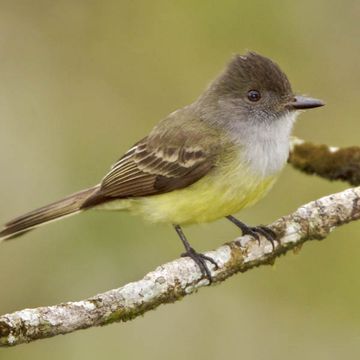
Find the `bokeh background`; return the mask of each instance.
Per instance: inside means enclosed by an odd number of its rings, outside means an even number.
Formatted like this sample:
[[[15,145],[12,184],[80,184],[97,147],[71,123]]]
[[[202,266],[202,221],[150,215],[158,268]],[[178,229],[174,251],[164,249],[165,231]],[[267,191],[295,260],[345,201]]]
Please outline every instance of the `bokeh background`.
[[[136,141],[147,133],[157,121],[173,110],[193,101],[234,53],[255,50],[276,60],[288,75],[296,91],[324,99],[328,106],[303,114],[295,128],[295,135],[315,142],[341,146],[359,145],[360,48],[359,1],[310,0],[296,1],[221,1],[71,0],[50,1],[0,0],[0,222],[98,182],[114,161]],[[225,358],[270,359],[354,359],[360,357],[360,223],[354,223],[337,230],[326,241],[307,243],[298,255],[290,253],[277,261],[274,267],[263,267],[234,277],[219,286],[208,288],[176,304],[164,306],[129,323],[96,328],[0,351],[0,359],[116,359],[216,359]],[[149,225],[125,213],[100,213],[90,212],[45,227],[0,247],[0,313],[84,298],[140,278],[158,265],[176,258],[183,249],[171,227]],[[311,200],[347,188],[346,184],[307,176],[287,167],[272,192],[260,204],[242,213],[241,218],[250,224],[267,223]],[[239,231],[229,223],[222,219],[216,223],[188,228],[186,232],[196,248],[202,250],[211,249],[235,237]]]

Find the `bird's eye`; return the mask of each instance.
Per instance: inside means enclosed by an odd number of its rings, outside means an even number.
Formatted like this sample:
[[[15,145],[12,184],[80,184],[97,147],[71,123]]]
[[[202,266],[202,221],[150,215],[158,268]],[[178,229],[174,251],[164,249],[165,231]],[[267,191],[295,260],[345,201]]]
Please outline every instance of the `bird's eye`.
[[[259,91],[255,90],[250,90],[249,92],[248,90],[247,96],[250,101],[255,102],[259,101],[261,97],[261,95]]]

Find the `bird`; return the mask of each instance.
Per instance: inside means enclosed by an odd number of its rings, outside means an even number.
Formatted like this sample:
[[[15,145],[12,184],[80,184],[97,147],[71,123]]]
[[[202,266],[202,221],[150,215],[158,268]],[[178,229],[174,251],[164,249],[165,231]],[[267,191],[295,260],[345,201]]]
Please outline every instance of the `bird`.
[[[212,282],[211,272],[207,263],[211,262],[216,270],[217,264],[212,258],[196,251],[190,244],[183,231],[183,226],[214,221],[225,217],[241,229],[243,235],[251,235],[259,240],[259,235],[263,236],[273,244],[278,236],[267,226],[249,226],[232,215],[256,203],[266,195],[278,177],[288,158],[290,134],[297,116],[303,110],[324,106],[323,101],[309,97],[294,94],[287,76],[274,61],[255,52],[248,52],[243,55],[234,55],[221,73],[208,86],[196,100],[164,117],[151,131],[127,151],[111,168],[99,184],[27,213],[6,223],[0,232],[0,241],[14,238],[44,224],[92,209],[126,211],[139,215],[150,222],[172,224],[186,250],[181,256],[191,257],[200,269],[203,276]]]

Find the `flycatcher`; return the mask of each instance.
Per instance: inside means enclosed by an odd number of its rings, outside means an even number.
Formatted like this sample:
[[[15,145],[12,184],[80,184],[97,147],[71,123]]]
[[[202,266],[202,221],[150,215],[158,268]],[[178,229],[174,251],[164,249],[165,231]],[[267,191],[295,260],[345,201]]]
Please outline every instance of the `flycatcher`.
[[[206,260],[216,265],[214,260],[194,250],[187,240],[180,226],[194,223],[211,222],[224,216],[241,228],[243,234],[249,234],[259,239],[259,234],[266,237],[274,246],[275,234],[264,226],[250,227],[233,217],[234,213],[257,202],[268,192],[287,160],[289,152],[289,137],[295,120],[300,110],[314,108],[325,105],[321,100],[294,95],[288,78],[272,60],[253,52],[242,56],[236,55],[222,72],[208,87],[198,99],[191,104],[173,112],[154,127],[150,134],[139,141],[116,162],[100,184],[28,213],[8,222],[0,233],[0,240],[12,239],[42,224],[90,209],[126,210],[152,221],[172,224],[186,248],[183,256],[191,257],[211,282],[211,275]]]

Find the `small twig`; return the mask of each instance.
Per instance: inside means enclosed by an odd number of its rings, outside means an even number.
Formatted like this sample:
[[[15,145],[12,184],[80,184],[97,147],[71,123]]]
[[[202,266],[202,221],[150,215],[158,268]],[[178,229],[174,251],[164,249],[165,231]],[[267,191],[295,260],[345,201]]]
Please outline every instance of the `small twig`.
[[[141,280],[78,302],[69,302],[57,305],[24,310],[0,316],[0,346],[12,346],[40,339],[68,333],[81,329],[122,321],[130,320],[162,304],[174,302],[204,286],[208,285],[208,280],[202,279],[200,269],[189,258],[181,258],[161,266],[148,274]],[[244,272],[254,267],[266,264],[272,264],[277,257],[291,249],[309,240],[325,238],[333,229],[349,222],[360,219],[360,186],[335,194],[327,196],[302,206],[292,214],[283,217],[270,225],[271,229],[276,232],[281,240],[274,250],[269,242],[262,238],[259,246],[256,240],[248,236],[242,237],[222,246],[216,250],[206,253],[218,263],[219,269],[215,271],[212,265],[212,274],[215,283],[219,283],[238,272]]]

